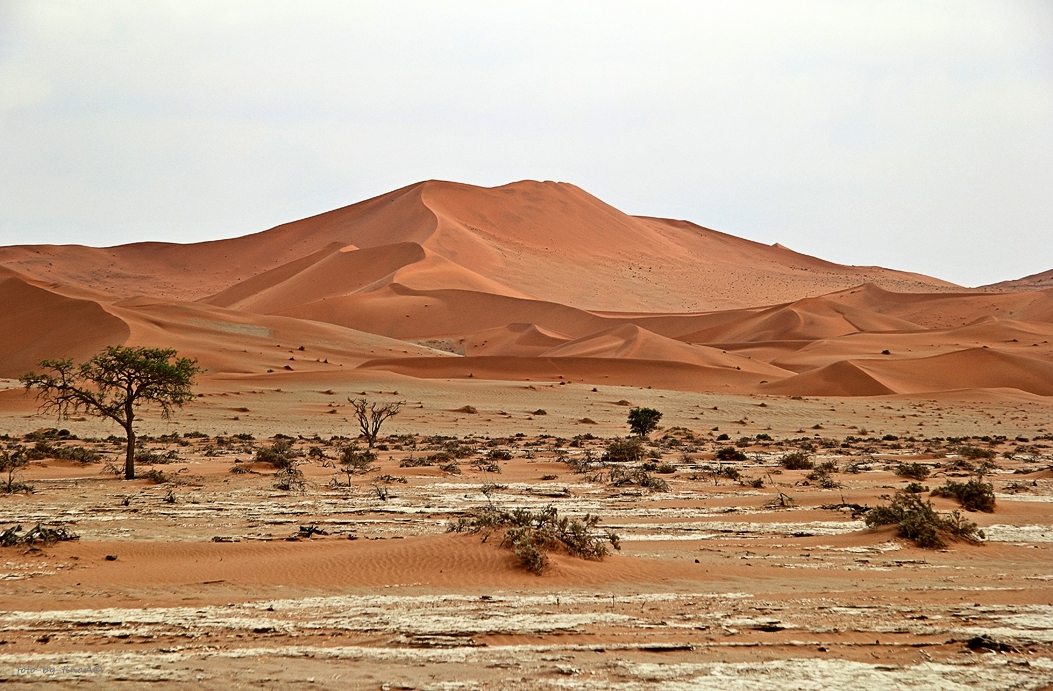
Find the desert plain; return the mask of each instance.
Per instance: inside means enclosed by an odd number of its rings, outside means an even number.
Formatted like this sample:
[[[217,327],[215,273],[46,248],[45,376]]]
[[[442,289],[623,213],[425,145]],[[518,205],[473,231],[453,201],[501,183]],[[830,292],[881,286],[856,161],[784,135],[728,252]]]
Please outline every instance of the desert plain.
[[[143,243],[116,247],[20,246],[0,249],[0,440],[35,452],[18,479],[32,489],[0,495],[0,529],[41,526],[69,531],[78,539],[0,548],[0,679],[19,688],[64,686],[89,688],[576,689],[1044,689],[1053,683],[1053,292],[1049,273],[974,289],[880,267],[844,266],[675,220],[629,216],[570,184],[526,181],[491,189],[432,181],[249,236],[200,244]],[[200,363],[194,399],[167,421],[143,409],[137,480],[120,479],[121,429],[86,414],[60,420],[42,414],[17,379],[47,357],[84,361],[107,345],[173,348]],[[504,542],[505,529],[450,530],[486,510],[543,512],[548,506],[571,519],[593,514],[619,541],[603,559],[583,559],[553,547],[541,575],[528,571]],[[866,515],[908,488],[945,515],[958,510],[983,536],[925,549],[890,525],[867,527]],[[343,449],[361,443],[352,400],[403,404],[383,427],[372,463],[353,470],[341,464]],[[663,417],[629,460],[614,453],[630,434],[626,416],[638,407],[659,410]],[[969,511],[937,487],[974,480],[991,485],[994,511]],[[267,451],[278,448],[303,481],[283,489]],[[795,453],[812,467],[786,467]]]

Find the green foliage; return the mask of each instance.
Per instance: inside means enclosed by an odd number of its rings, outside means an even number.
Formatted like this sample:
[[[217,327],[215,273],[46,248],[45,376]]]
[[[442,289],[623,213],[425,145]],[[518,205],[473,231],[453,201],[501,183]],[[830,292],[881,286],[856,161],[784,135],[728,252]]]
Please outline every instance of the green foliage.
[[[789,470],[810,470],[815,466],[809,455],[804,450],[797,450],[782,456],[779,460],[780,465]]]
[[[833,461],[827,461],[814,466],[813,471],[806,476],[809,481],[815,482],[821,487],[825,489],[830,489],[837,488],[841,486],[831,475],[839,470],[837,463]]]
[[[135,479],[135,418],[142,405],[151,404],[159,407],[163,418],[168,419],[173,409],[183,406],[193,398],[192,387],[195,375],[200,372],[194,359],[178,358],[175,349],[109,346],[86,362],[75,367],[71,359],[52,359],[39,362],[44,373],[29,372],[19,378],[26,391],[36,389],[42,412],[54,412],[62,419],[78,411],[116,421],[126,432],[126,450],[125,479]]]
[[[963,446],[957,449],[958,455],[965,459],[974,460],[982,460],[980,459],[993,460],[996,456],[995,451],[990,449],[983,449],[973,446]]]
[[[372,469],[372,465],[376,458],[376,453],[369,450],[362,450],[355,444],[342,447],[340,451],[340,458],[341,470],[348,475],[348,482],[350,486],[350,476],[355,473],[363,474]]]
[[[542,574],[549,564],[548,553],[555,549],[561,549],[570,555],[589,560],[601,560],[610,553],[607,547],[608,542],[616,550],[620,549],[620,540],[618,535],[610,531],[598,531],[600,517],[588,514],[582,519],[572,519],[558,516],[557,508],[550,506],[535,513],[525,508],[517,508],[510,511],[501,510],[490,504],[468,518],[461,517],[458,522],[449,526],[448,532],[483,533],[484,542],[493,531],[504,529],[501,546],[511,549],[526,569],[538,575]]]
[[[633,408],[629,413],[627,421],[633,434],[643,437],[658,429],[658,424],[663,414],[657,410],[650,408]]]
[[[4,493],[11,494],[22,492],[29,493],[33,491],[33,487],[21,481],[20,470],[29,464],[29,459],[22,445],[14,445],[7,449],[0,449],[0,473],[7,473],[0,487]]]
[[[716,453],[716,459],[722,461],[743,461],[747,460],[746,454],[736,448],[731,446],[720,448]]]
[[[293,444],[291,440],[287,438],[276,438],[274,442],[268,447],[261,447],[256,450],[255,462],[266,463],[280,469],[291,466],[294,460]]]
[[[640,460],[644,457],[645,451],[640,439],[614,439],[607,445],[604,461],[621,463],[626,462],[635,462]]]
[[[885,525],[897,525],[900,536],[915,541],[920,547],[938,549],[946,547],[946,538],[974,543],[979,543],[985,536],[974,523],[966,521],[957,510],[948,515],[938,513],[928,501],[923,502],[917,494],[901,490],[891,499],[889,504],[873,508],[865,515],[865,521],[868,527],[875,527]]]
[[[928,477],[931,471],[929,467],[923,464],[917,463],[900,463],[895,469],[894,473],[898,476],[920,481]]]
[[[977,511],[992,513],[995,507],[995,499],[993,487],[990,483],[985,483],[976,478],[965,483],[950,481],[932,491],[930,495],[956,498],[964,508],[970,511]]]

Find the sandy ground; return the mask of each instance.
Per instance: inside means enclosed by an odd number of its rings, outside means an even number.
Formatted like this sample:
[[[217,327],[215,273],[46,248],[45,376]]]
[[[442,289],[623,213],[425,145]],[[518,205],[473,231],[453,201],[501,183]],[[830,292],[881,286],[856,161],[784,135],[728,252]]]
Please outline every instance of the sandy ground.
[[[382,374],[321,388],[305,374],[287,373],[253,377],[213,376],[202,381],[199,398],[170,423],[144,418],[147,448],[176,458],[153,466],[169,481],[118,481],[102,467],[120,455],[117,444],[77,440],[54,443],[102,450],[102,463],[37,460],[23,474],[35,493],[0,496],[0,525],[67,525],[81,539],[35,550],[13,547],[1,550],[0,679],[24,687],[279,688],[671,688],[676,689],[843,688],[1040,689],[1053,682],[1053,471],[1053,445],[1050,403],[1037,396],[976,393],[915,398],[796,399],[774,396],[731,396],[563,383],[419,380]],[[1004,435],[1002,442],[963,441],[996,450],[996,512],[968,514],[988,535],[984,545],[953,543],[945,550],[924,550],[896,537],[892,528],[869,529],[842,504],[877,504],[908,481],[891,472],[901,460],[933,466],[927,487],[966,477],[947,438]],[[598,514],[622,539],[622,549],[600,562],[556,554],[542,577],[525,572],[496,536],[447,533],[448,525],[490,501],[504,508],[555,506],[562,515]],[[665,430],[652,435],[652,462],[671,464],[667,492],[611,484],[598,473],[580,475],[559,458],[580,459],[625,432],[626,402],[662,409]],[[364,395],[375,400],[406,400],[373,471],[351,477],[338,472],[333,435],[355,436],[346,397]],[[276,432],[295,437],[302,463],[309,486],[301,493],[274,489],[273,468],[250,461]],[[0,397],[3,431],[15,437],[51,425],[9,381]],[[777,459],[806,439],[817,461],[835,460],[837,488],[817,488],[804,471],[782,470]],[[734,463],[744,479],[762,478],[760,488],[712,475],[714,451],[745,436],[747,461]],[[454,473],[431,466],[401,467],[401,460],[437,453],[452,437],[471,450]],[[116,430],[89,418],[61,423],[76,436],[104,439]],[[480,471],[471,463],[495,447],[511,453],[498,472]],[[302,526],[317,526],[327,533],[293,541]],[[968,647],[980,635],[1002,650]],[[934,498],[937,509],[953,510],[955,500]]]

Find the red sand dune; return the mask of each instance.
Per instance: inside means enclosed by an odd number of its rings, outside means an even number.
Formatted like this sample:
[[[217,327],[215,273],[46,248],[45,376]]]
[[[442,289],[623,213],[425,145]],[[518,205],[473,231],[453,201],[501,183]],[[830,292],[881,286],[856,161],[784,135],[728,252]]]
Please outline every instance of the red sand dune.
[[[82,361],[108,344],[125,342],[131,331],[124,322],[106,312],[98,303],[65,297],[27,283],[17,278],[0,279],[0,308],[3,337],[0,341],[0,376],[15,377],[34,368],[42,358],[70,358]]]
[[[0,376],[15,377],[44,357],[86,357],[109,342],[167,346],[198,358],[210,371],[253,376],[344,376],[355,367],[429,378],[559,379],[695,390],[827,395],[893,395],[971,389],[1053,396],[1053,293],[1038,276],[972,291],[924,276],[871,267],[847,267],[713,231],[687,222],[629,216],[567,183],[521,182],[490,189],[432,180],[253,235],[198,244],[141,243],[109,248],[37,246],[0,248],[0,319],[7,335],[0,345]]]
[[[762,385],[759,390],[769,393],[790,393],[798,395],[837,396],[863,396],[895,393],[910,394],[967,389],[1009,388],[1044,396],[1053,396],[1053,364],[984,348],[973,348],[931,357],[894,360],[845,360],[783,380]]]

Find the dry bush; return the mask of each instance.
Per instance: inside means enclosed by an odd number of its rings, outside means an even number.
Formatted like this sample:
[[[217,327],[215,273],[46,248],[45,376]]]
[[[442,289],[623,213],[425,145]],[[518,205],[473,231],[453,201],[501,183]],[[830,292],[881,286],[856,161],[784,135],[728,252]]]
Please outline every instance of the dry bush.
[[[301,470],[292,463],[279,469],[274,475],[274,488],[285,491],[293,491],[303,493],[306,489],[306,480]]]
[[[140,474],[138,478],[149,480],[155,484],[164,484],[169,482],[173,479],[166,475],[161,471],[152,468],[150,471]]]
[[[495,462],[491,461],[484,457],[472,459],[471,465],[476,469],[482,472],[501,473],[501,467]]]
[[[415,457],[412,453],[409,456],[405,458],[400,462],[399,467],[408,468],[432,466],[435,464],[432,461],[426,458]]]
[[[444,464],[439,465],[440,470],[447,473],[458,475],[462,474],[462,470],[457,462],[454,460]]]
[[[39,523],[34,527],[19,535],[22,528],[20,524],[0,532],[0,546],[6,547],[15,546],[25,546],[32,547],[39,543],[49,547],[60,541],[67,541],[78,540],[79,536],[62,527],[46,527]]]
[[[611,484],[617,487],[632,485],[647,489],[656,492],[669,492],[669,484],[663,479],[654,477],[641,468],[626,469],[619,467],[615,467],[610,469],[608,477]]]
[[[723,477],[729,480],[737,482],[742,478],[741,473],[737,467],[721,464],[715,467],[705,463],[700,469],[702,473],[712,476],[716,485],[718,478]]]

